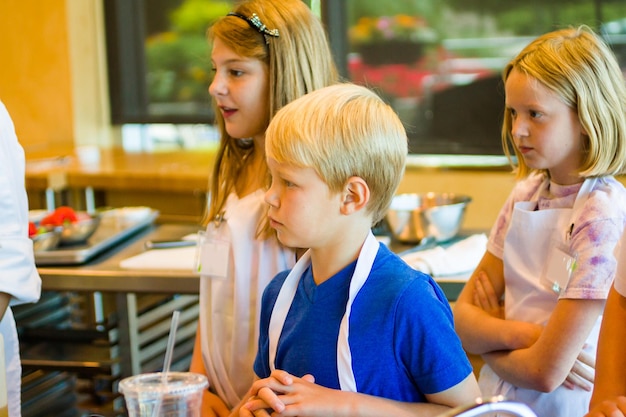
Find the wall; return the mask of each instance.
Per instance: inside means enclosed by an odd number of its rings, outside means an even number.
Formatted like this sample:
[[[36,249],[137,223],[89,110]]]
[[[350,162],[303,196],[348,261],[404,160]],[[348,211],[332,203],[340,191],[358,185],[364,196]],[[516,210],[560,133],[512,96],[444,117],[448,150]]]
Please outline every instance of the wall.
[[[108,98],[106,78],[102,8],[102,0],[1,0],[0,5],[0,47],[2,51],[2,63],[0,67],[0,98],[8,108],[15,124],[17,133],[28,159],[72,154],[75,145],[96,144],[102,147],[110,147],[117,139],[117,130],[109,126]]]
[[[65,0],[1,0],[0,5],[0,43],[2,50],[2,63],[0,67],[0,99],[4,102],[12,116],[18,136],[28,154],[36,154],[45,153],[49,148],[65,151],[73,147],[73,110],[71,76],[68,46],[68,36]]]
[[[103,0],[66,0],[69,37],[69,55],[72,72],[72,99],[74,103],[74,114],[73,121],[75,146],[96,145],[102,148],[109,148],[121,143],[121,130],[110,125],[110,117],[108,93],[108,81],[107,76]]]

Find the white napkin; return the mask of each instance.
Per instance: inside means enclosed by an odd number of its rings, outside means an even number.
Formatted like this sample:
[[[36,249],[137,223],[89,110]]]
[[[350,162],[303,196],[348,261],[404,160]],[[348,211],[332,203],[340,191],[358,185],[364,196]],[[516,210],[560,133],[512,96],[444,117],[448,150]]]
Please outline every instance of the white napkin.
[[[124,259],[119,264],[121,268],[128,269],[184,270],[189,271],[195,270],[196,256],[196,246],[184,247],[164,249],[157,249],[149,250],[132,257]]]
[[[476,268],[486,250],[487,240],[486,234],[475,234],[453,244],[446,248],[439,246],[431,249],[409,253],[402,256],[402,259],[413,268],[429,274],[434,277],[443,276],[456,275],[472,271]]]

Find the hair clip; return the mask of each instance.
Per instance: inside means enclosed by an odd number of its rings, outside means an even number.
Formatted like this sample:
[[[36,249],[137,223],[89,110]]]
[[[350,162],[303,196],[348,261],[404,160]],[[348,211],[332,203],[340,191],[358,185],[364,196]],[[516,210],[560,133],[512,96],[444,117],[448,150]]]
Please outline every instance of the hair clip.
[[[234,16],[244,20],[253,28],[255,29],[264,36],[266,44],[269,44],[269,36],[275,37],[279,37],[279,33],[278,29],[268,29],[262,22],[256,13],[253,13],[251,17],[247,17],[241,14],[235,12],[231,12],[226,15],[230,16]]]

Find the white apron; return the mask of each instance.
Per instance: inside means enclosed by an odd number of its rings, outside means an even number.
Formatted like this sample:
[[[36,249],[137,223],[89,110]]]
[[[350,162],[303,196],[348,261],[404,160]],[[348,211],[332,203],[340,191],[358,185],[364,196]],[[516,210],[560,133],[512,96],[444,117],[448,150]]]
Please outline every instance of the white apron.
[[[582,207],[595,183],[595,179],[587,179],[581,187],[575,201],[573,208],[535,210],[539,193],[545,186],[541,186],[532,201],[515,203],[506,239],[503,256],[505,282],[505,315],[507,319],[543,324],[547,322],[558,300],[558,295],[543,284],[540,280],[549,250],[556,239],[564,243],[569,237],[568,233],[578,210]],[[538,416],[553,417],[582,417],[587,411],[591,393],[578,389],[570,390],[561,386],[551,393],[543,393],[538,391],[516,387],[500,379],[489,366],[485,365],[480,372],[479,384],[484,396],[503,395],[508,399],[523,402],[532,408]],[[595,357],[601,317],[599,317],[587,340],[585,350]]]
[[[275,238],[260,240],[254,238],[259,220],[265,213],[264,192],[260,190],[239,200],[233,193],[226,202],[224,219],[217,225],[213,222],[209,223],[207,235],[214,232],[219,239],[230,243],[227,278],[202,276],[200,280],[200,313],[199,318],[203,359],[211,390],[217,393],[231,408],[237,405],[254,380],[253,364],[257,349],[259,328],[259,313],[263,290],[269,282],[277,273],[291,268],[295,261],[294,252],[281,246]]]
[[[353,302],[369,275],[379,248],[379,243],[370,231],[360,252],[355,269],[350,283],[349,294],[344,315],[341,322],[337,344],[337,364],[340,386],[343,391],[357,392],[356,382],[353,371],[351,354],[348,342],[349,332],[349,319]],[[272,312],[269,325],[269,363],[271,370],[275,370],[275,361],[278,342],[288,313],[294,298],[301,276],[310,264],[310,254],[308,250],[298,261],[285,280],[281,288]]]

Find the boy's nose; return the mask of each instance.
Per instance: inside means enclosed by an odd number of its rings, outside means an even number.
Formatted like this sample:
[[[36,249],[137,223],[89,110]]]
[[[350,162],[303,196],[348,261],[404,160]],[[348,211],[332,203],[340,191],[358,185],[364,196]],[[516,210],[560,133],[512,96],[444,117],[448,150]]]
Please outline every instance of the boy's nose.
[[[278,199],[277,200],[276,195],[273,191],[273,189],[271,185],[270,187],[266,192],[264,196],[264,201],[269,205],[273,207],[277,207]]]
[[[270,204],[270,201],[269,190],[267,190],[264,195],[264,202],[268,204]]]

